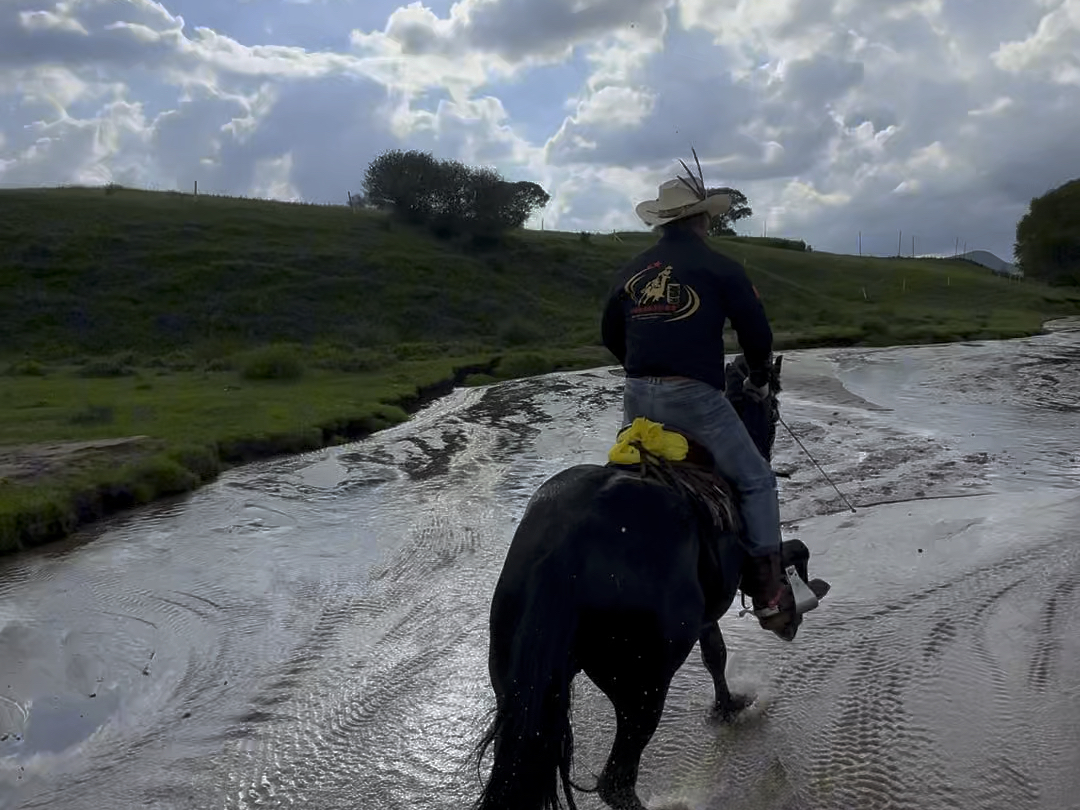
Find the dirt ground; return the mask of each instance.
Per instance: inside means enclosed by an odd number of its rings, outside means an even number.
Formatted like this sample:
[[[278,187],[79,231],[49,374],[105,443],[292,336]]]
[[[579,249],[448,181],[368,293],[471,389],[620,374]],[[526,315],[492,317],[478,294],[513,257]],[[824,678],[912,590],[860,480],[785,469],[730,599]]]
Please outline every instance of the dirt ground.
[[[118,438],[62,442],[47,442],[25,445],[14,445],[0,446],[0,483],[31,484],[46,478],[55,479],[78,470],[107,463],[122,464],[149,451],[152,440],[145,435]]]

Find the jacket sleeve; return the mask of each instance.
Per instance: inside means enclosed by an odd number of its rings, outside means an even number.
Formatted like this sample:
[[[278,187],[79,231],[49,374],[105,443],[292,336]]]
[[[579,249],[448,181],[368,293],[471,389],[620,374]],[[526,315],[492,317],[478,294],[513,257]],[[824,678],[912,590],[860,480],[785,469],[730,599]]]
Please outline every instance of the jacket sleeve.
[[[723,274],[725,285],[725,301],[728,317],[737,335],[739,343],[755,384],[762,384],[767,378],[773,343],[773,334],[762,303],[758,294],[741,265],[732,262]]]
[[[610,293],[602,316],[601,331],[603,344],[618,360],[622,365],[625,361],[626,353],[625,330],[625,318],[622,297],[623,292],[621,286],[616,286]]]

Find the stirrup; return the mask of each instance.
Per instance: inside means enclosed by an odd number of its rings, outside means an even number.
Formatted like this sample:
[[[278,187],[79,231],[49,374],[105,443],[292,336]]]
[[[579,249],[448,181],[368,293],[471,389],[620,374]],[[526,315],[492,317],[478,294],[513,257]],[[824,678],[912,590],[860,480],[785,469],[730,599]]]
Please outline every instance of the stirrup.
[[[794,565],[790,565],[784,570],[794,598],[796,615],[801,615],[814,609],[819,606],[819,600],[817,596],[809,586],[799,575]]]
[[[819,599],[809,586],[799,575],[794,565],[789,565],[784,570],[786,581],[792,592],[796,616],[802,615],[818,607],[820,603]],[[748,608],[746,604],[746,595],[740,591],[740,595],[743,608],[737,614],[740,619],[751,612],[758,620],[770,618],[782,612],[778,607],[767,607],[758,609]]]

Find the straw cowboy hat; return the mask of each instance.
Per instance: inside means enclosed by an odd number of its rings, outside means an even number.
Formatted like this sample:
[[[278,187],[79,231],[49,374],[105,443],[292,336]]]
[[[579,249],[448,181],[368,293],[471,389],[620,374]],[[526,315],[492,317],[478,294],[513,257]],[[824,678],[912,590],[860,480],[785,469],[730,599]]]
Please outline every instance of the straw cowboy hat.
[[[680,176],[660,184],[657,199],[641,202],[636,207],[636,213],[647,226],[655,227],[703,213],[708,213],[711,219],[721,215],[730,209],[732,201],[729,195],[720,193],[709,195],[704,183],[700,165],[695,150],[694,155],[699,175],[695,177],[685,163],[680,160],[689,175],[685,178]]]

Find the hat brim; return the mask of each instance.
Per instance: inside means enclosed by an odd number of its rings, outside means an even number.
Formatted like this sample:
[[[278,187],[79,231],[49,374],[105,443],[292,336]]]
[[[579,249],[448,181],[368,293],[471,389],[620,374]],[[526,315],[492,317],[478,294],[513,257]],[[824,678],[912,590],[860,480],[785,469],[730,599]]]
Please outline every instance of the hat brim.
[[[637,205],[635,211],[645,224],[654,227],[666,224],[704,213],[708,213],[711,219],[726,213],[731,207],[731,197],[726,194],[716,194],[708,197],[704,200],[673,210],[667,210],[661,209],[659,200],[646,201]]]

